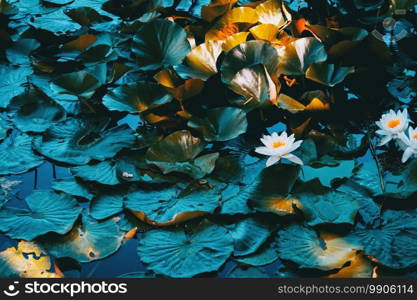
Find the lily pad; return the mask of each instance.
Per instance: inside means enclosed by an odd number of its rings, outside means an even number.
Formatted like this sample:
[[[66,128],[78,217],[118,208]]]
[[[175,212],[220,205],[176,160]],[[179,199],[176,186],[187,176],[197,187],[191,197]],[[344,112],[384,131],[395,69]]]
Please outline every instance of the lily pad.
[[[247,267],[235,266],[227,275],[226,277],[229,278],[269,278],[268,274],[263,270],[261,268],[251,267]]]
[[[185,30],[181,27],[173,22],[166,20],[156,19],[142,25],[134,36],[132,50],[136,55],[138,63],[142,70],[154,70],[175,65],[180,64],[190,50],[190,46],[187,40],[187,35]]]
[[[65,163],[77,165],[83,165],[94,159],[101,161],[113,156],[122,149],[132,146],[136,139],[134,134],[128,125],[122,125],[105,130],[106,122],[94,120],[90,121],[72,118],[69,118],[64,121],[55,125],[47,130],[42,138],[36,141],[35,147],[40,153],[53,160]]]
[[[77,225],[67,234],[62,236],[56,235],[50,235],[39,241],[39,244],[55,257],[70,257],[81,263],[85,263],[105,258],[118,250],[122,242],[124,236],[124,232],[120,231],[116,222],[111,219],[106,221],[100,222],[89,221],[84,217],[81,225]]]
[[[21,133],[11,134],[0,143],[0,175],[20,174],[25,172],[36,167],[40,166],[44,161],[42,157],[35,154],[32,149],[32,143],[33,139],[31,136]]]
[[[138,253],[141,261],[147,264],[149,269],[159,274],[171,277],[191,277],[198,274],[206,272],[215,271],[223,265],[233,251],[233,239],[224,227],[213,224],[203,224],[191,234],[187,234],[182,230],[152,230],[145,233],[139,242],[138,249]]]
[[[274,243],[268,243],[267,241],[267,243],[263,245],[255,252],[251,254],[235,258],[236,261],[240,263],[245,265],[256,266],[262,266],[267,265],[272,263],[278,259],[278,252]]]
[[[227,227],[234,241],[234,255],[238,256],[242,256],[251,254],[257,251],[260,246],[266,241],[270,234],[270,229],[268,225],[264,224],[258,220],[250,217]]]
[[[237,73],[244,68],[246,68],[260,64],[264,66],[269,74],[275,74],[278,63],[278,57],[276,49],[267,43],[262,41],[255,40],[243,43],[235,47],[226,54],[221,67],[221,71],[222,81],[227,84],[230,83]]]
[[[14,278],[18,277],[25,278],[59,278],[63,276],[51,271],[52,264],[50,258],[45,251],[33,242],[20,241],[17,246],[8,248],[0,253],[0,277],[5,278],[10,277]]]
[[[354,72],[354,67],[350,67],[336,66],[334,64],[320,63],[315,63],[310,65],[306,72],[306,78],[314,81],[324,85],[332,87],[340,83],[344,80],[346,76]]]
[[[77,71],[79,72],[70,73],[62,75],[54,80],[53,83],[56,85],[51,87],[61,93],[68,93],[72,95],[88,98],[92,96],[97,88],[100,87],[101,84],[97,78],[89,73],[85,71]]]
[[[294,41],[289,44],[278,49],[278,61],[279,59],[278,71],[283,74],[290,75],[303,75],[311,64],[325,61],[327,58],[327,54],[325,50],[324,45],[318,41],[314,38],[310,37],[301,38]]]
[[[326,270],[338,269],[342,267],[356,255],[356,251],[360,249],[360,246],[353,243],[344,238],[330,235],[323,235],[320,239],[317,235],[316,232],[309,228],[295,224],[287,227],[279,232],[277,241],[279,257],[285,260],[289,260],[298,264],[300,268],[313,268],[321,270]]]
[[[220,199],[220,194],[217,189],[203,186],[199,189],[191,193],[183,194],[183,190],[179,187],[174,185],[168,188],[161,188],[149,191],[145,190],[138,190],[128,194],[126,197],[125,207],[134,212],[137,217],[142,220],[154,225],[164,226],[179,223],[199,216],[208,213],[212,213],[218,207]]]
[[[55,232],[60,234],[64,234],[71,230],[74,223],[77,219],[81,211],[81,207],[78,205],[77,201],[68,195],[64,194],[59,194],[51,191],[35,190],[31,195],[27,197],[25,201],[29,209],[3,207],[0,211],[0,230],[5,232],[9,236],[13,238],[26,240],[30,241],[39,236],[51,232]]]
[[[121,86],[113,90],[103,98],[103,103],[109,110],[113,110],[134,113],[143,112],[169,102],[172,100],[172,96],[166,93],[160,85],[150,82],[141,81],[134,84]]]
[[[245,133],[248,125],[245,111],[238,108],[227,107],[225,108],[217,108],[206,111],[207,116],[204,119],[196,117],[192,117],[188,124],[189,127],[197,129],[201,131],[206,141],[226,141],[235,138],[241,134]]]
[[[14,123],[18,129],[24,132],[37,132],[35,133],[43,132],[55,123],[63,120],[66,116],[64,109],[54,101],[45,97],[39,95],[33,90],[31,90],[26,93],[19,95],[12,100],[9,106],[9,110],[14,113]]]
[[[102,220],[121,212],[123,208],[124,193],[119,192],[115,191],[113,192],[108,192],[100,194],[92,200],[90,207],[90,211],[89,212],[92,217],[97,220]]]
[[[67,177],[69,178],[57,179],[53,181],[51,186],[54,190],[66,193],[67,194],[72,196],[79,197],[89,200],[91,200],[94,196],[84,184],[80,182],[76,179],[72,177]]]
[[[24,92],[25,90],[24,84],[28,82],[28,76],[32,74],[33,72],[32,68],[28,67],[15,67],[0,65],[0,108],[6,108],[12,98]]]

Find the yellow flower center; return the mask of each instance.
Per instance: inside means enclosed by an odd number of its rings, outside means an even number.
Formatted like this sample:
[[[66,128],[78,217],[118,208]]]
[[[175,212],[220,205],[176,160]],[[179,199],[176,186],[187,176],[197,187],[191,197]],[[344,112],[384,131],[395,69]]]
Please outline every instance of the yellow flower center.
[[[272,145],[273,148],[278,148],[286,145],[286,143],[281,141],[276,141],[278,142],[274,142]]]
[[[388,127],[392,129],[396,127],[401,124],[400,120],[396,119],[392,119],[394,120],[390,120],[387,125]]]
[[[412,138],[417,140],[417,134],[415,134]]]

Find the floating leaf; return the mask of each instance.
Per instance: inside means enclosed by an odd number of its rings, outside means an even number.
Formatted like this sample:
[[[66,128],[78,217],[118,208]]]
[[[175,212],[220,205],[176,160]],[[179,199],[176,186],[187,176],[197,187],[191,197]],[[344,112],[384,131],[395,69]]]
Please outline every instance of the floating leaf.
[[[260,247],[255,253],[235,258],[235,260],[242,264],[246,265],[255,266],[262,266],[267,265],[272,263],[278,259],[278,252],[275,246],[276,245],[271,245],[267,241],[267,243]]]
[[[340,83],[344,80],[346,76],[354,72],[354,67],[338,67],[333,64],[321,63],[314,63],[307,69],[306,74],[306,78],[310,79],[324,85],[332,87]]]
[[[247,268],[238,266],[235,266],[227,275],[226,277],[229,278],[269,278],[268,274],[260,268],[251,267]]]
[[[109,192],[100,194],[93,199],[91,203],[89,212],[91,216],[97,220],[102,220],[121,212],[123,209],[123,203],[124,197],[123,193],[117,192]]]
[[[0,175],[18,174],[23,173],[33,168],[40,166],[44,161],[42,157],[35,154],[32,149],[32,144],[33,138],[28,135],[21,133],[11,134],[6,138],[0,142]]]
[[[93,199],[93,194],[89,191],[87,187],[73,177],[67,177],[69,178],[57,179],[53,181],[51,186],[54,190],[66,193],[67,194],[72,196],[79,197],[89,200]]]
[[[260,64],[265,66],[268,73],[271,74],[275,74],[278,62],[278,55],[276,49],[267,43],[262,41],[248,41],[237,46],[231,50],[226,54],[221,67],[221,71],[222,81],[226,84],[230,82],[241,69]]]
[[[278,0],[268,0],[256,6],[256,11],[259,17],[259,23],[264,24],[272,24],[279,27],[283,26],[287,21],[291,21],[291,16],[287,10],[285,6],[284,1]]]
[[[234,241],[234,255],[238,256],[242,256],[251,254],[258,250],[258,249],[266,240],[270,234],[270,228],[265,224],[254,218],[249,217],[241,221],[227,227]]]
[[[201,131],[206,141],[226,141],[235,138],[241,134],[246,133],[247,125],[246,113],[239,108],[227,107],[225,108],[217,108],[206,111],[207,115],[204,119],[193,117],[187,124],[189,127],[197,129]]]
[[[313,268],[323,270],[329,270],[341,268],[349,261],[353,259],[360,247],[341,237],[329,235],[323,235],[320,239],[314,231],[308,228],[298,225],[291,225],[280,231],[277,241],[280,259],[290,260],[298,264],[300,268]],[[324,245],[321,244],[323,241]]]
[[[185,30],[173,22],[165,20],[157,19],[142,25],[139,29],[134,37],[133,51],[137,57],[137,63],[141,66],[142,70],[154,70],[160,68],[167,67],[180,64],[190,50],[190,48]]]
[[[202,225],[190,235],[181,230],[153,230],[146,232],[139,242],[138,249],[139,256],[142,262],[148,264],[148,268],[156,273],[171,277],[191,277],[198,274],[206,272],[215,271],[224,263],[231,254],[233,250],[233,240],[227,230],[219,225],[209,224]]]
[[[70,164],[79,165],[85,164],[94,159],[100,161],[113,156],[123,148],[132,146],[135,140],[135,136],[128,125],[122,125],[105,130],[106,123],[99,121],[89,121],[72,118],[68,118],[63,122],[57,124],[46,131],[42,139],[37,140],[35,147],[42,154],[56,161]]]
[[[63,90],[61,93],[68,93],[74,95],[88,98],[92,96],[96,90],[101,84],[97,78],[89,73],[85,71],[77,71],[79,72],[70,73],[62,75],[54,80],[54,84],[58,87],[52,87],[55,89],[59,88]]]
[[[323,45],[314,38],[307,37],[305,38],[297,39],[284,47],[278,48],[278,61],[279,59],[278,71],[283,74],[290,75],[303,75],[311,64],[325,61],[327,58],[327,54],[325,50]]]
[[[195,47],[189,52],[185,59],[186,64],[190,67],[194,69],[198,70],[198,72],[204,75],[203,80],[207,80],[211,76],[217,73],[217,60],[222,51],[222,42],[216,41],[206,41],[206,42]]]
[[[16,247],[8,248],[0,253],[0,277],[5,278],[10,277],[33,278],[57,278],[62,277],[58,274],[50,271],[52,266],[50,258],[39,246],[32,242],[20,241]]]
[[[54,235],[48,236],[39,241],[40,245],[48,251],[48,252],[56,257],[69,257],[74,259],[79,262],[84,263],[105,258],[117,251],[121,244],[124,234],[119,228],[114,220],[109,220],[101,222],[97,222],[89,221],[84,217],[81,225],[77,225],[67,234],[63,236]]]
[[[25,89],[23,85],[28,82],[28,76],[32,74],[33,70],[28,67],[18,67],[20,68],[9,67],[4,65],[0,65],[0,108],[6,108],[12,98],[24,92]]]
[[[153,225],[165,226],[179,223],[207,213],[212,213],[219,206],[220,195],[217,189],[211,188],[206,188],[202,187],[201,189],[189,194],[183,195],[181,190],[176,186],[167,188],[163,188],[150,191],[144,190],[138,190],[128,194],[125,206],[129,209],[133,211],[138,218]]]
[[[48,191],[37,190],[27,197],[25,201],[29,209],[3,207],[0,211],[0,230],[5,232],[9,236],[13,238],[28,240],[32,240],[41,235],[51,232],[56,232],[60,234],[64,234],[71,230],[74,223],[77,219],[81,211],[81,208],[74,199],[67,195]]]
[[[150,109],[154,108],[171,101],[172,97],[165,92],[158,84],[150,82],[141,81],[134,84],[124,85],[112,90],[112,91],[103,98],[103,103],[108,109],[133,113],[143,112]]]
[[[18,129],[24,132],[43,132],[55,123],[63,120],[66,116],[65,112],[62,107],[50,99],[40,96],[33,90],[13,98],[9,106],[9,110],[15,113],[14,122]]]

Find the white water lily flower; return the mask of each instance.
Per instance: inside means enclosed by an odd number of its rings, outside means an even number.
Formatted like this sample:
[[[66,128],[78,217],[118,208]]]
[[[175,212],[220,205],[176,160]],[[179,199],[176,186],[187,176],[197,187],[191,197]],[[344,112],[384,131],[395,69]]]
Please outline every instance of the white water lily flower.
[[[404,152],[402,158],[402,162],[405,163],[409,158],[413,156],[417,156],[417,127],[413,129],[413,128],[410,127],[408,133],[408,137],[407,137],[405,142],[407,146],[407,147]]]
[[[265,146],[256,148],[255,151],[260,154],[270,156],[266,163],[267,168],[268,167],[278,162],[282,157],[293,162],[300,165],[304,165],[303,164],[302,160],[298,157],[290,153],[300,147],[302,140],[295,141],[294,135],[287,136],[287,134],[284,130],[279,136],[276,132],[269,136],[264,136],[260,139]]]
[[[376,122],[379,128],[376,133],[384,136],[378,145],[380,146],[384,145],[393,139],[398,138],[405,142],[406,137],[404,131],[408,128],[408,124],[410,123],[407,110],[405,108],[402,112],[400,111],[395,112],[392,110],[385,114],[383,114],[380,120]]]

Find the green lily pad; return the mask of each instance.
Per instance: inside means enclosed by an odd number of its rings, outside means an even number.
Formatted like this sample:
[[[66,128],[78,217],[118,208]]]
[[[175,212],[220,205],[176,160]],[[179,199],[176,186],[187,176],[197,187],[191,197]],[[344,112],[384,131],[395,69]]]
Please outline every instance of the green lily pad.
[[[89,221],[86,217],[84,217],[81,224],[76,226],[67,234],[62,236],[54,235],[45,236],[42,240],[39,240],[39,244],[51,254],[57,257],[70,257],[81,263],[85,263],[105,258],[117,251],[121,244],[124,236],[124,232],[120,231],[116,222],[111,219],[106,221],[100,222]]]
[[[238,108],[228,107],[223,108],[217,108],[206,111],[207,116],[204,118],[192,117],[187,125],[200,131],[201,131],[206,141],[226,141],[235,138],[241,134],[245,133],[248,125],[245,111]]]
[[[191,234],[187,234],[182,230],[153,230],[146,232],[140,240],[138,246],[138,253],[141,261],[147,264],[148,268],[156,273],[171,277],[181,277],[185,278],[206,272],[215,271],[223,265],[233,251],[233,239],[224,227],[213,224],[203,224]]]
[[[66,116],[64,109],[55,102],[45,97],[41,97],[33,90],[31,90],[26,93],[19,95],[12,100],[9,106],[9,110],[14,113],[14,123],[18,129],[24,132],[37,132],[35,133],[43,132],[55,123],[63,120]]]
[[[257,40],[253,40],[240,44],[231,50],[226,54],[221,67],[221,71],[222,81],[227,84],[229,84],[240,70],[257,65],[263,65],[269,74],[275,74],[277,69],[278,57],[276,49],[269,44],[265,42]]]
[[[0,211],[0,230],[4,232],[9,236],[16,239],[32,240],[41,235],[51,232],[55,232],[60,234],[64,234],[70,231],[74,223],[77,219],[81,212],[81,208],[76,201],[68,195],[47,191],[37,190],[27,197],[25,201],[29,209],[13,208],[2,207]]]
[[[312,37],[306,37],[295,40],[286,46],[278,49],[278,71],[283,74],[290,75],[303,75],[307,70],[311,64],[325,61],[327,58],[327,54],[325,50],[324,45],[316,39]]]
[[[134,113],[143,112],[169,102],[172,100],[172,96],[166,93],[162,86],[152,82],[141,81],[134,84],[126,85],[114,89],[103,98],[103,103],[109,110],[113,110]]]
[[[98,121],[89,121],[72,118],[68,118],[63,122],[57,124],[46,131],[41,139],[37,140],[34,145],[37,151],[49,158],[53,160],[65,163],[77,165],[83,165],[94,159],[101,161],[113,156],[122,149],[132,146],[136,139],[134,134],[128,125],[122,125],[105,130],[106,122]]]
[[[72,177],[67,177],[69,178],[58,179],[54,180],[51,185],[52,189],[56,190],[57,191],[65,193],[72,196],[83,198],[89,200],[91,200],[94,196],[85,185],[80,182],[76,179]]]
[[[26,91],[23,85],[28,82],[28,76],[32,74],[33,72],[32,68],[28,67],[15,67],[0,65],[0,108],[6,108],[12,98]]]
[[[15,134],[11,134],[0,143],[0,175],[20,174],[26,172],[31,169],[35,168],[41,165],[45,161],[42,157],[35,154],[32,149],[32,143],[33,139],[31,136],[21,133],[17,133]]]
[[[173,22],[166,20],[156,19],[142,25],[134,36],[132,50],[136,55],[138,64],[142,70],[154,70],[180,64],[191,49],[187,39],[186,31],[181,27]]]
[[[354,72],[354,67],[349,67],[335,66],[334,64],[320,63],[315,63],[310,65],[306,72],[306,78],[314,81],[324,85],[332,87],[340,83],[344,80],[346,76]]]
[[[146,159],[148,163],[158,166],[164,174],[175,172],[183,173],[195,178],[200,178],[212,172],[215,166],[215,162],[219,155],[218,153],[212,153],[196,157],[204,149],[205,143],[198,138],[193,136],[189,131],[182,130],[172,133],[161,141],[154,144],[149,148],[146,154]]]
[[[220,199],[220,194],[217,189],[204,186],[199,187],[199,189],[185,195],[182,189],[178,185],[151,190],[140,190],[134,191],[126,195],[125,207],[133,211],[140,218],[152,224],[165,225],[175,224],[195,217],[207,213],[212,213],[218,207]]]

